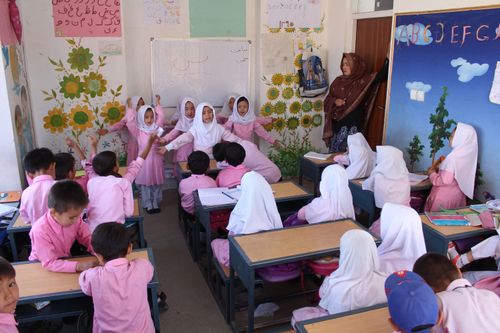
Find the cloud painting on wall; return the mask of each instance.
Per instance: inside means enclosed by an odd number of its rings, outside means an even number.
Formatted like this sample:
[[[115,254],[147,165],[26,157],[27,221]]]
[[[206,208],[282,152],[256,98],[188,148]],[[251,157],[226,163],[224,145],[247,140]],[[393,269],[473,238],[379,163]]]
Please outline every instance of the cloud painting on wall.
[[[489,64],[485,63],[484,64],[474,63],[470,63],[465,59],[461,57],[454,59],[452,59],[450,63],[452,67],[457,67],[458,80],[465,83],[471,81],[474,77],[483,75],[487,72],[489,68]]]
[[[413,100],[417,101],[422,102],[425,100],[425,94],[431,90],[432,86],[419,81],[415,81],[411,82],[406,82],[405,87],[409,90],[410,94],[410,99]]]

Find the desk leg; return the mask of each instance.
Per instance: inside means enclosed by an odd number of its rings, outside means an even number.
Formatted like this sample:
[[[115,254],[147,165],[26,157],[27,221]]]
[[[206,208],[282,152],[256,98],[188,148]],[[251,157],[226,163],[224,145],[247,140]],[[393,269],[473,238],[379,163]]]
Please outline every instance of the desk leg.
[[[153,316],[153,320],[156,331],[156,332],[160,332],[160,327],[159,310],[157,298],[157,290],[156,286],[154,287],[149,288],[151,297],[152,308]]]
[[[232,327],[233,327],[233,331],[234,331],[236,327],[235,316],[235,272],[232,266],[230,264],[230,278],[229,297],[229,301],[228,299],[229,305],[229,322]]]
[[[210,213],[204,210],[201,217],[203,219],[202,223],[205,227],[206,228],[205,232],[206,240],[206,249],[207,263],[206,270],[208,284],[210,289],[212,289],[213,285],[211,277],[212,256],[212,252],[211,243],[212,239],[210,221]]]
[[[144,229],[144,219],[143,217],[139,217],[138,223],[139,229],[139,239],[141,248],[146,248],[145,238]]]
[[[13,233],[9,233],[8,236],[11,249],[13,259],[14,263],[16,261],[18,261],[18,256],[16,244],[15,238],[15,234]]]
[[[299,185],[303,185],[303,174],[304,172],[303,163],[301,159],[299,159],[299,180],[298,178]]]
[[[255,270],[252,269],[250,273],[249,284],[247,287],[248,300],[247,315],[247,323],[248,327],[247,329],[247,333],[253,333],[254,329],[254,319],[255,297]]]
[[[314,190],[313,188],[314,197],[317,197],[318,195],[318,190],[319,184],[321,180],[321,176],[322,170],[318,169],[320,168],[315,168],[314,171],[314,180],[315,178],[314,185]]]

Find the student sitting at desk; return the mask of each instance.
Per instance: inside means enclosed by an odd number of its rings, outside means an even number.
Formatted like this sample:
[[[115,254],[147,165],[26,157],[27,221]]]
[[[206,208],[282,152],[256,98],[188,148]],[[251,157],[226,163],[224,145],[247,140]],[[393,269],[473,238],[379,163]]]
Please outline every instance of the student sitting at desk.
[[[116,332],[131,332],[154,333],[155,329],[150,312],[147,293],[147,286],[154,274],[154,267],[148,260],[140,258],[130,261],[126,257],[132,252],[132,244],[126,229],[121,223],[109,222],[98,225],[92,236],[92,245],[99,262],[100,266],[86,270],[79,276],[79,283],[83,293],[92,297],[94,306],[93,333]]]
[[[70,180],[63,180],[54,184],[49,193],[48,204],[49,210],[34,225],[29,233],[31,240],[32,250],[28,260],[39,260],[44,268],[56,272],[69,272],[67,273],[79,272],[94,266],[98,263],[96,262],[79,262],[58,259],[71,256],[71,248],[76,239],[82,245],[86,247],[89,252],[93,251],[90,243],[91,237],[87,224],[83,222],[81,215],[88,202],[87,196],[79,184]]]
[[[383,207],[381,215],[381,234],[382,242],[377,249],[378,251],[381,271],[387,274],[402,270],[411,270],[416,260],[421,256],[426,253],[426,249],[420,217],[416,211],[409,207],[390,203],[386,203]]]
[[[28,175],[28,177],[32,179],[32,184],[22,192],[20,208],[19,213],[26,223],[33,224],[48,211],[47,202],[50,189],[55,182],[55,158],[53,153],[47,148],[38,148],[29,152],[24,159],[24,167]]]
[[[248,234],[268,230],[283,228],[282,222],[276,204],[271,187],[261,175],[254,171],[250,171],[243,176],[241,183],[241,196],[231,213],[227,229],[231,235]],[[229,267],[229,241],[226,239],[216,239],[212,241],[211,246],[215,257],[221,265]]]
[[[203,188],[212,188],[217,187],[216,181],[212,178],[204,174],[208,170],[210,161],[209,156],[205,153],[201,151],[194,151],[189,155],[187,164],[188,168],[192,173],[190,177],[181,180],[179,184],[179,192],[182,208],[188,213],[194,215],[194,201],[193,192],[198,189]]]
[[[487,333],[496,333],[500,332],[500,322],[497,317],[500,312],[500,298],[494,293],[488,290],[478,289],[472,286],[469,281],[463,278],[458,268],[446,257],[440,254],[434,253],[428,253],[417,260],[414,266],[413,271],[421,276],[431,287],[437,295],[441,315],[440,328],[443,332],[464,333],[476,332]]]
[[[340,240],[340,253],[339,268],[328,276],[323,282],[319,291],[319,295],[321,299],[318,307],[306,307],[293,311],[292,324],[293,328],[296,322],[324,316],[358,309],[386,302],[386,296],[384,290],[384,286],[386,275],[379,270],[379,261],[375,243],[372,236],[367,232],[363,230],[349,230],[343,234]]]
[[[231,142],[226,145],[224,150],[225,154],[225,160],[228,164],[228,166],[220,171],[216,179],[217,185],[219,187],[234,187],[240,185],[242,177],[248,172],[250,171],[243,163],[245,156],[245,151],[243,147],[239,144],[235,142]]]
[[[13,266],[6,260],[2,257],[0,257],[0,332],[5,333],[17,333],[18,331],[16,327],[17,324],[14,316],[17,303],[19,296],[19,288],[16,282],[16,272]]]
[[[472,126],[459,122],[449,138],[449,144],[452,150],[446,157],[441,156],[428,170],[429,178],[433,185],[425,205],[425,211],[437,211],[443,209],[453,209],[462,207],[466,205],[466,196],[472,199],[474,194],[475,178],[478,155],[478,143],[476,131]]]
[[[337,155],[334,157],[334,161],[345,166],[348,177],[348,180],[368,177],[373,169],[375,164],[376,155],[372,150],[362,133],[350,134],[347,139],[348,151],[344,154]]]

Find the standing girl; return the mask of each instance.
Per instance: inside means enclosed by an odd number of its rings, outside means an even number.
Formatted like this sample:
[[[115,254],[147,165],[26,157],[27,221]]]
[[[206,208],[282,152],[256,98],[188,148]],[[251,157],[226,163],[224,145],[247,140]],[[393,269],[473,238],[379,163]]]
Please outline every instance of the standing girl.
[[[224,124],[226,123],[228,119],[232,114],[233,107],[236,99],[239,94],[234,93],[230,93],[224,101],[224,103],[222,109],[216,116],[217,122],[220,124]]]
[[[193,98],[187,97],[182,100],[178,107],[179,119],[176,124],[175,128],[166,135],[163,139],[167,143],[173,140],[184,133],[188,132],[192,126],[195,115],[195,103]],[[183,161],[187,161],[188,157],[193,151],[193,143],[189,143],[179,148],[179,149],[174,152],[173,162],[175,163]]]

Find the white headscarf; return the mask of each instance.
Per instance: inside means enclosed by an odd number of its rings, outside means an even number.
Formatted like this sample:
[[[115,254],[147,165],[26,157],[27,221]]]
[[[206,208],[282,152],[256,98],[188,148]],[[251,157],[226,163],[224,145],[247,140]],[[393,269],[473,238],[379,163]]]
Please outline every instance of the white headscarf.
[[[187,102],[191,102],[195,107],[196,109],[196,105],[194,99],[190,97],[186,97],[179,103],[178,108],[179,119],[177,123],[176,124],[175,129],[183,132],[187,132],[191,127],[193,123],[194,119],[190,119],[186,117],[185,110],[185,106]]]
[[[452,151],[447,156],[441,165],[440,169],[452,172],[462,192],[468,197],[472,199],[474,194],[475,177],[478,157],[478,143],[476,131],[473,126],[463,123],[458,123],[457,126],[452,143]]]
[[[193,124],[189,131],[194,137],[195,146],[197,146],[204,149],[213,147],[213,146],[221,141],[224,132],[224,128],[217,123],[213,106],[208,103],[200,103],[196,108],[195,113],[195,117],[193,121]],[[213,115],[213,121],[209,124],[205,124],[202,117],[203,115],[203,109],[206,105],[211,108]]]
[[[373,169],[374,168],[376,155],[371,149],[363,134],[359,133],[353,134],[348,136],[347,140],[348,146],[348,152],[350,163],[346,170],[349,179],[355,179],[368,177]]]
[[[382,303],[387,302],[384,287],[386,275],[379,271],[379,261],[376,246],[372,236],[366,231],[359,229],[354,229],[344,233],[340,240],[340,251],[339,268],[327,277],[326,277],[319,290],[319,295],[321,299],[319,305],[331,314],[349,311]]]
[[[349,186],[347,175],[343,167],[335,164],[325,168],[322,173],[320,185],[320,190],[321,196],[315,199],[305,207],[305,216],[308,223],[315,223],[335,220],[345,218],[355,219],[352,195]]]
[[[218,114],[221,116],[228,117],[232,115],[233,111],[229,106],[229,100],[232,98],[234,98],[236,105],[236,99],[239,95],[240,94],[232,93],[228,95],[229,96],[225,99],[221,112]]]
[[[231,121],[234,123],[248,124],[249,123],[254,122],[256,117],[252,106],[251,105],[249,100],[247,96],[242,95],[237,98],[233,106],[233,110],[232,114],[229,118],[229,121]],[[238,103],[242,98],[246,98],[248,102],[248,109],[247,113],[243,116],[241,116],[238,112]]]
[[[386,202],[408,204],[410,200],[410,185],[407,167],[404,160],[402,151],[392,146],[377,146],[377,157],[376,155],[377,164],[370,174],[370,177],[365,180],[362,185],[362,189],[374,192],[375,202],[377,207],[382,208]],[[375,180],[378,176],[378,184],[375,184]]]
[[[132,108],[135,112],[137,109],[137,108],[139,101],[142,97],[143,96],[132,96],[131,98],[131,102]]]
[[[267,230],[277,229],[283,227],[282,222],[276,204],[271,187],[261,175],[254,171],[249,171],[241,178],[241,195],[236,205],[231,213],[227,229],[235,234],[247,234]]]
[[[144,105],[138,110],[137,123],[138,129],[144,132],[149,134],[150,133],[155,132],[158,130],[158,126],[156,123],[157,117],[156,113],[154,109],[151,105]],[[150,125],[146,125],[145,122],[144,117],[145,119],[145,114],[150,109],[153,113],[154,119],[152,124]]]
[[[417,212],[412,208],[402,205],[390,203],[386,203],[383,207],[381,214],[381,234],[382,242],[378,248],[380,264],[380,270],[389,275],[396,271],[405,270],[412,270],[415,262],[419,257],[426,253],[426,248],[423,233],[421,219]]]

